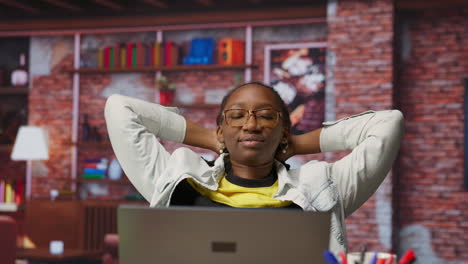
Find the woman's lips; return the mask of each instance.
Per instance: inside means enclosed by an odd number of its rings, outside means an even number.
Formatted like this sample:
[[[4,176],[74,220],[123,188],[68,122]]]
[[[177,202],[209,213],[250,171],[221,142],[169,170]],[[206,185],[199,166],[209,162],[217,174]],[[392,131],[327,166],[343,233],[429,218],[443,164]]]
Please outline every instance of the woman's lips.
[[[263,138],[255,137],[247,137],[240,140],[239,139],[239,143],[243,146],[248,147],[257,147],[264,144],[265,143]]]

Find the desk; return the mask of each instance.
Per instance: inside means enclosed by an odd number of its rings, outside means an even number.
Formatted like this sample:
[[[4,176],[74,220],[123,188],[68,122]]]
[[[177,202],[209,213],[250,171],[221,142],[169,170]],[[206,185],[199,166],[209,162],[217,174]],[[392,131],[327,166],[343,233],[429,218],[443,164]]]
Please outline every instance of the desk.
[[[102,255],[102,251],[87,251],[79,249],[65,249],[63,254],[57,255],[51,255],[48,248],[36,248],[32,249],[18,248],[17,251],[17,259],[25,259],[33,263],[100,263],[100,258]]]

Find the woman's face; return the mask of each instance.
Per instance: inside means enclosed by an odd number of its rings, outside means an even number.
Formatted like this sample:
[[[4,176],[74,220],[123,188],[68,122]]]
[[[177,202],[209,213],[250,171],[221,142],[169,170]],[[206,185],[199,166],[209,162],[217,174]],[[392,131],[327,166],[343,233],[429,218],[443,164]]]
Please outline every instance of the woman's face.
[[[245,124],[240,127],[233,127],[227,124],[225,119],[223,118],[222,124],[218,127],[217,132],[218,141],[224,144],[230,154],[230,159],[238,163],[251,166],[260,165],[273,161],[278,146],[282,140],[287,138],[287,132],[282,123],[282,119],[280,117],[276,126],[272,128],[263,127],[258,122],[254,115],[250,115]],[[281,109],[273,92],[267,88],[256,85],[246,85],[233,92],[226,104],[224,110],[233,109],[238,109],[255,110],[267,108],[278,110]]]

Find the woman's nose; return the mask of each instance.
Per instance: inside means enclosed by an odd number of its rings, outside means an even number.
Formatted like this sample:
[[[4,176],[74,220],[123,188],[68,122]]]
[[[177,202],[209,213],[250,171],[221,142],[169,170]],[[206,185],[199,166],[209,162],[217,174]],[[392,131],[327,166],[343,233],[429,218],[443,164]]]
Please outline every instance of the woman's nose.
[[[259,128],[257,120],[254,114],[249,114],[248,118],[247,119],[245,125],[244,123],[244,128],[247,130],[258,130]]]

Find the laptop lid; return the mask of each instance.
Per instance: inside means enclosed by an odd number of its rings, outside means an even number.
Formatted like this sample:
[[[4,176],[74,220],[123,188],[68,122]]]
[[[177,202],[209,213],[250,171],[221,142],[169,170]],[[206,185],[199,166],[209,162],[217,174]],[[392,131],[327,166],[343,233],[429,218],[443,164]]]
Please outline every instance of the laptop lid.
[[[330,213],[305,212],[300,210],[286,209],[247,209],[204,207],[181,207],[153,208],[142,206],[123,205],[118,208],[119,258],[120,264],[172,263],[170,264],[217,263],[227,264],[234,263],[266,263],[273,264],[286,263],[290,264],[301,263],[326,263],[323,259],[323,251],[328,249],[330,229]]]

